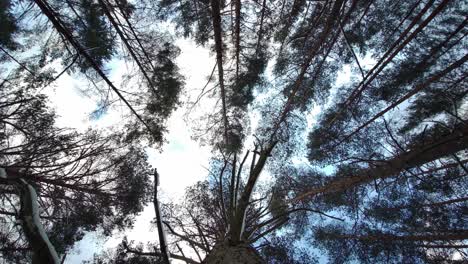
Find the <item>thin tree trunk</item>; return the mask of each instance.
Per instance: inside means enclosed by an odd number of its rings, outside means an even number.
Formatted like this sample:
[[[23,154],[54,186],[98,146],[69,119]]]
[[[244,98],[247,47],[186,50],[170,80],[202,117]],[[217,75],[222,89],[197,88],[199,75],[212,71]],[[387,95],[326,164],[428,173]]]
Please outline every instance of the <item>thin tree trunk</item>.
[[[245,221],[245,217],[246,213],[250,200],[251,195],[254,189],[255,185],[266,162],[271,153],[272,150],[276,144],[272,144],[272,145],[261,151],[258,161],[250,172],[250,174],[247,182],[238,202],[237,206],[234,210],[234,216],[231,222],[230,229],[230,239],[232,244],[235,245],[241,242],[243,235]]]
[[[153,83],[136,54],[134,50],[131,46],[118,24],[110,12],[108,7],[104,0],[98,0],[102,9],[109,20],[113,26],[120,38],[122,42],[123,42],[131,56],[136,63],[140,69],[140,70],[146,79],[148,83],[148,86],[152,88],[151,89],[155,95],[157,95],[157,91],[153,84]]]
[[[158,175],[156,168],[154,171],[154,195],[153,200],[156,217],[156,221],[157,225],[159,241],[160,249],[162,257],[165,263],[168,264],[170,263],[170,259],[169,261],[170,255],[168,250],[167,243],[165,233],[163,228],[162,219],[159,203],[157,195],[157,191],[159,184],[159,173]]]
[[[96,72],[105,82],[117,95],[124,103],[132,113],[146,128],[151,134],[153,131],[146,121],[141,117],[131,105],[128,101],[116,87],[107,77],[99,66],[87,52],[83,46],[77,42],[73,36],[70,32],[64,25],[64,24],[59,17],[55,15],[55,13],[47,2],[43,0],[33,0],[41,10],[44,15],[47,16],[55,28],[75,49],[81,56],[83,56]]]
[[[424,82],[418,84],[410,91],[402,97],[378,113],[371,118],[348,135],[336,145],[332,148],[335,149],[339,145],[346,141],[361,130],[385,114],[410,98],[419,92],[426,88],[431,84],[437,81],[452,71],[462,66],[468,59],[468,53],[465,56],[455,62],[445,69],[433,75],[428,79]]]
[[[214,33],[215,46],[217,63],[218,69],[218,76],[221,94],[222,108],[223,119],[224,127],[224,138],[226,146],[229,144],[228,139],[228,122],[227,115],[226,96],[224,82],[223,59],[223,50],[221,21],[219,1],[217,0],[211,0],[212,18],[213,27]]]
[[[260,23],[259,27],[258,36],[256,47],[256,54],[258,54],[263,35],[263,26],[265,13],[266,5],[266,0],[263,0],[262,7]]]
[[[342,0],[337,0],[334,4],[331,12],[327,20],[324,31],[322,33],[318,41],[314,43],[313,47],[309,49],[310,51],[307,57],[295,82],[281,113],[272,131],[271,138],[274,138],[276,134],[279,129],[282,122],[284,122],[288,114],[293,103],[295,97],[297,93],[300,89],[303,81],[305,77],[307,71],[314,57],[318,53],[330,32],[332,31],[335,23],[338,18],[339,12],[341,8],[344,1]]]
[[[444,8],[448,4],[449,0],[444,0],[409,36],[408,38],[404,39],[409,32],[419,21],[419,20],[429,8],[435,0],[431,0],[419,14],[415,18],[412,22],[407,28],[400,36],[400,37],[392,46],[383,56],[381,60],[371,69],[366,77],[370,78],[364,78],[362,82],[356,88],[346,100],[344,110],[348,106],[358,97],[362,94],[362,93],[369,85],[378,75],[393,59],[402,49],[416,37],[416,35],[424,29]],[[399,46],[398,44],[402,41],[403,41]]]
[[[468,201],[468,197],[462,197],[464,198],[459,198],[447,200],[445,201],[437,202],[422,204],[418,204],[414,205],[419,208],[422,207],[435,207],[448,205],[456,203],[460,203],[463,202]],[[415,206],[400,206],[398,207],[387,208],[387,210],[399,210],[408,208],[412,208]]]
[[[235,39],[236,51],[236,84],[238,83],[239,69],[240,61],[239,57],[240,53],[240,23],[241,17],[240,19],[241,13],[241,0],[235,0],[235,13],[236,17],[235,26],[235,33],[236,41]]]

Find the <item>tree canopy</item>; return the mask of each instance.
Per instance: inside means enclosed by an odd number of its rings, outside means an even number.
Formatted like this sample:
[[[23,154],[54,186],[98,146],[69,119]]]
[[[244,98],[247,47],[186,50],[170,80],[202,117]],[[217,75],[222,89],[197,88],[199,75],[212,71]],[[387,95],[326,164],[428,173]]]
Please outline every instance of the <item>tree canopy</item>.
[[[133,226],[136,217],[145,207],[153,206],[156,214],[153,224],[160,235],[147,245],[126,238],[115,248],[96,255],[88,263],[167,263],[171,260],[192,263],[461,263],[468,261],[468,196],[468,105],[467,2],[451,0],[293,0],[231,0],[158,0],[5,0],[0,3],[0,187],[0,259],[12,263],[59,263],[67,260],[67,254],[86,232],[98,232],[109,237],[115,229],[124,232]],[[162,201],[158,195],[160,175],[147,159],[147,148],[162,149],[170,132],[168,121],[179,107],[186,111],[187,125],[194,139],[213,150],[205,179],[187,188],[182,201]],[[106,129],[90,128],[86,130],[60,127],[48,91],[63,74],[79,80],[81,91],[98,104],[89,117],[98,122],[107,112],[121,112],[120,122]],[[175,44],[183,37],[212,53],[212,71],[196,99],[184,101],[184,94],[194,93],[177,58],[182,50]],[[124,63],[127,67],[117,79],[112,76]]]

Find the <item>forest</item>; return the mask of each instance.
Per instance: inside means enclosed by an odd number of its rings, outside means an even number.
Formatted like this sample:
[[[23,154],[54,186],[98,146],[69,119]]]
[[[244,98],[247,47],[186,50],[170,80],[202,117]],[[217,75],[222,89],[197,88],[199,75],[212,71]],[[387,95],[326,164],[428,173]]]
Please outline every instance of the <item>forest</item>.
[[[123,238],[116,247],[103,250],[82,263],[93,264],[151,263],[228,264],[391,263],[468,263],[468,253],[468,44],[467,40],[468,0],[20,0],[0,0],[0,263],[71,264],[69,256],[75,245],[89,232],[107,237],[130,230],[143,210],[150,207],[155,217],[150,223],[158,235],[149,243]],[[209,165],[201,180],[185,189],[182,199],[170,201],[159,198],[163,189],[159,183],[177,175],[164,175],[148,160],[148,149],[162,150],[173,132],[167,123],[175,111],[187,112],[186,129],[197,143],[210,149]],[[58,81],[66,76],[80,81],[79,91],[98,105],[88,117],[98,123],[105,115],[118,112],[122,117],[109,129],[93,127],[84,129],[62,126],[57,120],[62,114],[53,107],[52,89],[61,89]],[[178,58],[183,50],[176,44],[185,39],[210,52],[210,73],[203,77],[204,83],[190,84]],[[116,61],[124,63],[129,67],[115,80]],[[81,102],[66,102],[82,112]],[[187,94],[197,95],[188,101]]]

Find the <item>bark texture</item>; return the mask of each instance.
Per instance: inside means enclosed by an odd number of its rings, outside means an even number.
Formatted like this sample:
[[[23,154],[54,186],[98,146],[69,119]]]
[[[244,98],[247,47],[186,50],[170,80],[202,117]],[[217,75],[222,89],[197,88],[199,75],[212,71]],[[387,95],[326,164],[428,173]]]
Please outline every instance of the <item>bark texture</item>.
[[[21,219],[23,230],[33,252],[32,260],[32,264],[58,264],[60,263],[57,252],[51,243],[40,221],[38,206],[37,195],[33,187],[23,180],[21,180],[22,187],[21,198]]]
[[[399,175],[403,170],[423,165],[427,163],[461,151],[468,149],[468,125],[464,125],[452,133],[443,135],[434,141],[423,145],[415,146],[412,149],[397,156],[367,169],[363,169],[354,176],[333,180],[325,185],[313,189],[294,198],[291,202],[298,202],[308,197],[312,197],[319,194],[344,191],[355,186],[366,184],[375,180],[380,180]]]
[[[266,263],[256,251],[254,248],[249,245],[245,244],[240,244],[233,246],[226,243],[215,246],[213,249],[208,255],[206,259],[202,262],[205,264],[264,264]]]

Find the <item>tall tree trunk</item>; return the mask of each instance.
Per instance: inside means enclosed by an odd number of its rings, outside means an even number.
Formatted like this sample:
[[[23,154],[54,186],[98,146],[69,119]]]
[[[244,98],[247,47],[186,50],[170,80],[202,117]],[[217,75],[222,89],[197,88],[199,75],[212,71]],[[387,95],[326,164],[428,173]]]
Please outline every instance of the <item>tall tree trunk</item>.
[[[419,21],[435,1],[434,0],[430,0],[422,10],[418,14],[407,28],[393,44],[390,48],[382,57],[377,63],[368,73],[368,74],[361,82],[353,91],[349,97],[345,101],[345,109],[361,95],[364,90],[368,88],[370,84],[387,65],[392,61],[394,57],[398,55],[401,50],[416,37],[416,35],[424,29],[443,9],[448,3],[450,1],[445,0],[436,7],[428,17],[424,19],[414,31],[405,39],[406,35],[410,33],[411,29],[418,24]]]
[[[257,56],[258,56],[260,45],[260,44],[262,40],[263,31],[263,27],[265,12],[266,0],[263,0],[261,15],[260,23],[258,33],[258,37],[256,47],[256,52],[255,52]]]
[[[21,190],[20,200],[21,202],[20,218],[24,233],[33,252],[32,260],[32,264],[60,264],[59,258],[54,246],[53,246],[48,237],[40,220],[38,201],[38,197],[34,188],[23,179],[19,178],[11,178],[8,173],[4,168],[0,168],[0,179],[8,182],[17,184]]]
[[[294,83],[290,93],[286,102],[283,107],[280,115],[272,130],[271,138],[274,138],[280,127],[281,123],[284,122],[292,107],[295,98],[297,93],[301,88],[306,75],[308,69],[312,62],[312,61],[322,48],[327,38],[333,30],[335,23],[339,17],[339,13],[344,2],[344,0],[337,0],[333,5],[331,12],[325,24],[324,29],[321,33],[317,40],[310,49],[303,64],[302,64],[300,72]]]
[[[439,202],[435,202],[422,204],[416,204],[415,206],[418,208],[437,207],[448,205],[451,205],[455,203],[460,203],[468,201],[468,197],[461,197],[463,198],[459,198],[447,200]],[[405,205],[407,206],[402,206],[386,208],[386,210],[398,210],[411,208],[415,207],[412,205]]]
[[[250,174],[244,189],[237,204],[236,208],[234,208],[234,215],[231,220],[229,234],[230,242],[234,245],[240,244],[244,237],[243,236],[246,213],[248,208],[251,196],[255,186],[268,158],[276,143],[275,143],[262,150],[261,150],[258,161],[250,172]]]
[[[356,129],[351,133],[349,134],[336,145],[332,148],[336,148],[339,145],[348,140],[357,133],[361,130],[369,125],[379,118],[383,116],[388,112],[415,95],[428,87],[433,83],[439,81],[443,77],[458,68],[464,66],[462,65],[468,61],[468,54],[467,54],[461,58],[450,65],[445,69],[438,72],[430,77],[425,81],[418,84],[406,94],[393,103],[382,110]]]
[[[236,61],[236,86],[238,82],[239,71],[240,59],[240,57],[239,59],[240,51],[240,23],[241,17],[240,19],[241,13],[241,2],[240,0],[236,0],[235,3],[235,13],[236,17],[235,26],[235,37]]]
[[[60,18],[47,2],[43,0],[33,0],[41,10],[41,11],[49,20],[57,31],[74,47],[77,53],[84,57],[96,72],[104,81],[117,95],[124,103],[132,113],[146,128],[150,133],[153,133],[153,130],[147,122],[143,119],[141,115],[137,113],[130,103],[123,95],[119,90],[109,79],[101,68],[96,62],[88,53],[84,47],[78,42]]]
[[[167,243],[165,234],[163,226],[162,218],[160,209],[157,191],[159,184],[159,175],[156,169],[154,171],[154,195],[153,200],[156,217],[156,221],[157,225],[160,248],[160,249],[163,259],[166,264],[170,264],[170,259],[169,261],[170,255],[167,247]]]
[[[226,244],[220,244],[214,247],[203,262],[205,264],[262,264],[266,263],[252,246],[244,244],[232,245]]]
[[[154,87],[153,82],[144,68],[142,63],[135,52],[134,48],[131,46],[124,32],[119,28],[123,25],[119,25],[112,15],[107,3],[102,0],[98,0],[99,3],[102,8],[102,9],[109,20],[113,26],[113,27],[119,36],[121,40],[127,49],[129,53],[135,62],[138,66],[142,74],[143,74],[147,81],[149,86],[154,94],[157,95],[157,89]],[[144,53],[146,51],[145,50],[141,45],[140,47]],[[152,66],[151,61],[147,62]],[[135,38],[137,39],[136,36],[135,34]]]
[[[224,127],[224,136],[225,144],[227,145],[229,144],[228,139],[228,130],[229,128],[227,116],[226,97],[224,82],[223,59],[223,52],[222,31],[220,9],[220,4],[218,0],[211,0],[212,18],[213,27],[215,44],[216,56],[217,63],[218,69],[218,79],[220,87],[222,106],[222,111]]]
[[[439,139],[423,145],[415,146],[409,151],[397,156],[371,168],[359,170],[355,175],[349,177],[333,180],[324,185],[313,189],[294,198],[291,202],[297,202],[306,198],[325,193],[338,192],[368,183],[378,179],[385,179],[394,176],[399,175],[404,169],[417,167],[457,152],[468,148],[468,125],[465,125],[449,134],[441,135]]]
[[[38,209],[37,195],[33,187],[23,180],[20,180],[22,184],[21,205],[21,217],[23,230],[33,251],[32,264],[41,264],[45,263],[56,264],[60,263],[57,252],[45,232],[40,220]]]

